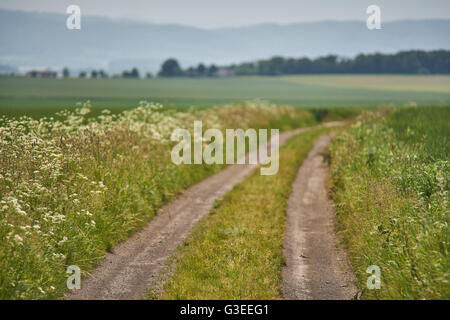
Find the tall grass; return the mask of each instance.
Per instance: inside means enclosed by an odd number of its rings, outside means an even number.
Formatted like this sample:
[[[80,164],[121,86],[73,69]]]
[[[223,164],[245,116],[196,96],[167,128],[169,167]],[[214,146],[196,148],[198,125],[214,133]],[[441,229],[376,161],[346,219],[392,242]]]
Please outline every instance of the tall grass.
[[[331,152],[332,178],[334,185],[334,198],[337,209],[339,228],[348,246],[354,267],[359,279],[358,283],[363,298],[414,299],[429,299],[450,298],[450,274],[448,254],[450,250],[448,225],[449,221],[449,140],[449,130],[450,108],[436,108],[415,107],[397,109],[391,112],[368,113],[347,132],[335,139]],[[378,265],[381,269],[381,290],[368,290],[365,282],[369,276],[366,272],[368,265]]]
[[[88,103],[78,106],[76,112],[62,112],[53,118],[44,118],[37,120],[25,117],[17,120],[2,118],[0,124],[0,299],[44,299],[61,297],[66,289],[66,268],[70,265],[78,265],[84,275],[93,268],[100,258],[117,243],[123,240],[154,217],[161,205],[171,199],[186,187],[221,169],[222,165],[174,165],[169,158],[172,143],[169,139],[174,128],[192,128],[193,120],[202,120],[205,128],[246,128],[273,127],[285,129],[310,125],[315,123],[313,116],[308,112],[288,107],[276,107],[263,102],[249,102],[244,104],[184,112],[172,111],[163,112],[160,105],[143,102],[138,108],[114,116],[107,111],[97,117],[89,117],[91,109]]]

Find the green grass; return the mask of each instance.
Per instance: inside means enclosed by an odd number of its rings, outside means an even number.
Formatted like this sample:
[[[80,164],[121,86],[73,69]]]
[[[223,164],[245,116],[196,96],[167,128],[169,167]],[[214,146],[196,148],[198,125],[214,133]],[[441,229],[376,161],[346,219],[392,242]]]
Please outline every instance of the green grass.
[[[287,200],[291,191],[291,186],[300,165],[315,140],[324,129],[317,129],[291,138],[285,147],[280,150],[280,168],[278,174],[271,176],[262,176],[257,172],[227,194],[223,200],[217,203],[208,216],[201,220],[175,256],[176,268],[171,278],[164,287],[163,299],[281,299],[281,287],[282,269],[284,262],[282,248]]]
[[[449,200],[450,178],[449,157],[450,147],[448,139],[450,135],[449,125],[450,115],[450,108],[415,107],[397,109],[390,113],[368,114],[347,132],[339,136],[334,142],[331,152],[332,178],[334,185],[333,196],[336,204],[339,229],[347,245],[363,299],[450,299],[449,230]],[[381,290],[368,290],[365,285],[369,275],[365,272],[369,265],[378,265],[381,269]]]
[[[73,107],[76,102],[90,100],[95,110],[106,108],[116,112],[134,107],[141,100],[160,102],[169,107],[203,106],[204,107],[258,98],[281,104],[285,103],[293,106],[310,107],[321,107],[350,106],[367,107],[388,104],[402,105],[412,102],[422,105],[442,105],[450,103],[450,76],[440,76],[352,75],[304,75],[302,76],[265,77],[238,77],[215,79],[199,79],[185,78],[163,79],[158,78],[150,79],[35,79],[20,77],[0,76],[0,114],[15,116],[26,114],[36,117],[49,115],[60,109]]]
[[[410,147],[416,149],[416,153],[422,157],[421,160],[425,162],[433,162],[441,160],[448,160],[450,149],[449,141],[450,133],[450,107],[443,108],[409,108],[394,112],[388,120],[388,124],[394,131],[398,140],[405,143]]]

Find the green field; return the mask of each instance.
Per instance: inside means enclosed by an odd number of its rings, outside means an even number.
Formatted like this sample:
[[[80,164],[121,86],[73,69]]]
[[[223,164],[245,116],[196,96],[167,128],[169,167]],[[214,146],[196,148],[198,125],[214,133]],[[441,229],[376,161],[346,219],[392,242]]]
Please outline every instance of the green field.
[[[77,102],[90,100],[94,110],[107,108],[113,111],[119,111],[135,107],[140,100],[159,102],[167,106],[208,106],[253,99],[263,99],[280,104],[285,103],[295,106],[309,107],[358,106],[364,107],[385,104],[403,105],[413,102],[419,105],[448,105],[450,101],[450,76],[388,75],[304,75],[300,76],[210,78],[196,79],[191,78],[151,79],[35,79],[20,77],[0,76],[0,115],[16,116],[25,114],[35,116],[48,115],[65,108],[73,108]]]

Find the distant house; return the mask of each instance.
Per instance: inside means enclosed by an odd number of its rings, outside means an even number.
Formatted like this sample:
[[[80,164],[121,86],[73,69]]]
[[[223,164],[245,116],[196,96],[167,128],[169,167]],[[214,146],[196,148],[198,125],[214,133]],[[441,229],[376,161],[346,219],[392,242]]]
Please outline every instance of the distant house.
[[[45,71],[32,70],[28,72],[27,71],[26,76],[34,78],[56,78],[57,76],[57,72],[45,70]]]

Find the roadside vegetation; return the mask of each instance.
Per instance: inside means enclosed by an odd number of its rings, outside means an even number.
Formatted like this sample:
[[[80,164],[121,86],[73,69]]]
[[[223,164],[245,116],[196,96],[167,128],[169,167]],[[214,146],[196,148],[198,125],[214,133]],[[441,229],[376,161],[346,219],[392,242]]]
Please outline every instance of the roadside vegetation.
[[[161,299],[280,299],[282,294],[281,283],[284,260],[282,248],[287,200],[291,191],[291,186],[301,162],[310,150],[315,140],[325,129],[315,129],[308,132],[292,137],[280,151],[280,168],[276,176],[262,176],[256,173],[228,193],[222,201],[218,202],[208,216],[200,221],[193,232],[179,249],[172,262],[177,266],[164,288]],[[154,294],[149,294],[148,298],[155,298]]]
[[[316,123],[312,113],[289,107],[278,107],[259,101],[206,109],[192,109],[183,113],[173,110],[163,111],[160,105],[142,102],[140,107],[118,114],[105,111],[99,117],[89,117],[91,109],[89,103],[78,106],[76,112],[62,112],[53,118],[43,118],[36,120],[26,117],[16,120],[3,117],[0,124],[0,299],[27,299],[60,298],[66,290],[66,267],[72,265],[78,265],[84,275],[95,266],[99,259],[117,243],[125,239],[151,219],[160,207],[185,188],[221,169],[223,165],[174,165],[170,158],[171,146],[170,136],[175,127],[192,129],[194,120],[202,120],[205,128],[275,128],[286,129],[312,125]]]
[[[448,253],[450,249],[449,216],[449,197],[450,169],[449,164],[450,108],[411,107],[365,113],[353,127],[336,138],[331,149],[331,174],[334,187],[333,196],[337,209],[338,228],[348,248],[363,299],[450,299],[450,269]],[[368,290],[365,283],[370,275],[365,271],[372,264],[381,268],[381,288],[377,290]]]

